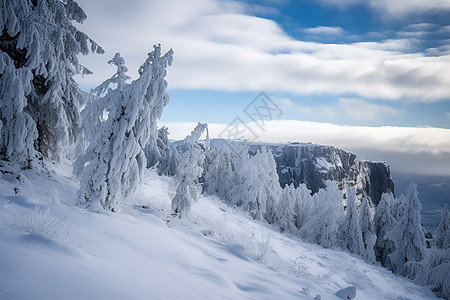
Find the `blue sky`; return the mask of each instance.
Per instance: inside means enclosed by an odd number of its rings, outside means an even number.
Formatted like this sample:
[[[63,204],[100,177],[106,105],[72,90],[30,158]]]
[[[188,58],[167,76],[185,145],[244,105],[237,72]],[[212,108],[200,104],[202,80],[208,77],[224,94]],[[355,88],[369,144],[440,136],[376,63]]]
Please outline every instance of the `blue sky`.
[[[178,126],[169,126],[173,138],[180,138],[189,131],[193,123],[200,121],[215,124],[218,132],[237,117],[248,123],[243,111],[263,90],[283,113],[259,130],[258,139],[270,141],[300,140],[335,145],[363,153],[362,149],[385,151],[411,155],[431,155],[445,171],[439,172],[430,167],[429,173],[450,173],[450,0],[415,0],[403,1],[373,0],[266,0],[260,1],[186,0],[155,1],[133,0],[89,1],[77,1],[87,13],[88,19],[80,28],[106,49],[106,54],[100,57],[93,55],[81,58],[82,63],[94,71],[94,75],[78,79],[84,89],[94,87],[115,71],[105,63],[117,52],[121,52],[130,70],[130,77],[135,78],[137,68],[155,43],[162,43],[163,50],[174,49],[174,63],[168,70],[169,93],[172,99],[163,114],[161,122],[169,125],[177,122]],[[369,138],[378,143],[369,143],[347,137],[356,136],[365,128]],[[305,128],[314,132],[312,136],[305,133]],[[324,129],[328,125],[338,131]]]

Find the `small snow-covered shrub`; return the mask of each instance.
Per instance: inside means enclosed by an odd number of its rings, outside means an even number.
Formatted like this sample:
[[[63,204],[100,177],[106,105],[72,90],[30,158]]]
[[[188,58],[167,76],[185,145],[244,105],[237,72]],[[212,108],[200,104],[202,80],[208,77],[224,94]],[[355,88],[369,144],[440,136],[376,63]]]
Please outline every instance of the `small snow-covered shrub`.
[[[27,233],[35,235],[40,235],[51,239],[65,241],[72,231],[71,225],[67,219],[57,219],[49,215],[49,208],[43,209],[39,207],[36,207],[28,213],[21,216],[16,216],[14,223],[19,229]]]
[[[271,239],[269,234],[261,234],[261,242],[258,242],[254,245],[248,249],[248,256],[253,259],[267,265],[272,262],[271,261],[271,253],[273,250],[273,246],[271,242]]]

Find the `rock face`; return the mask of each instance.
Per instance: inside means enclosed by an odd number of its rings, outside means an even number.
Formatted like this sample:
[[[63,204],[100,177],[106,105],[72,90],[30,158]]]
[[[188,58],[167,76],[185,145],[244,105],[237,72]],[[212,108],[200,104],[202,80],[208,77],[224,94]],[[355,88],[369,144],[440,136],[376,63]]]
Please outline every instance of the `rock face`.
[[[337,181],[340,188],[356,186],[358,199],[361,200],[363,196],[368,196],[376,206],[380,200],[383,192],[394,192],[394,184],[391,178],[389,165],[385,162],[365,161],[359,161],[355,154],[332,146],[328,146],[312,144],[293,143],[289,144],[274,144],[252,143],[249,151],[255,153],[260,147],[269,147],[273,154],[277,165],[277,169],[280,180],[281,187],[293,183],[296,187],[303,182],[314,194],[320,189],[325,187],[327,180]]]

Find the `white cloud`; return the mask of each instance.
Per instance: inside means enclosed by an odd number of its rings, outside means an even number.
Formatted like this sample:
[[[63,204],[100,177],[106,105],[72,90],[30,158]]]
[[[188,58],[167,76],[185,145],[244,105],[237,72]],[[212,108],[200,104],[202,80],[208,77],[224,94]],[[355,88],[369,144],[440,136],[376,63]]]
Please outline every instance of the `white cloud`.
[[[246,123],[257,136],[256,140],[275,143],[284,142],[309,142],[327,145],[331,145],[356,152],[366,159],[387,160],[395,167],[394,171],[427,174],[450,175],[450,167],[449,163],[450,153],[450,129],[432,128],[419,128],[386,126],[382,127],[350,126],[343,126],[325,123],[308,122],[292,120],[267,121],[263,131],[254,124]],[[195,127],[197,123],[161,123],[160,125],[169,126],[170,139],[183,139]],[[222,133],[228,125],[224,124],[209,124],[209,132],[211,137],[223,137]],[[250,131],[245,137],[250,140],[254,138]]]
[[[344,32],[343,28],[339,27],[317,26],[319,27],[309,28],[307,28],[303,29],[304,32],[308,34],[319,35],[342,35]]]
[[[450,0],[399,0],[395,1],[389,0],[367,0],[373,8],[379,9],[387,12],[393,16],[405,16],[411,13],[421,13],[426,12],[432,10],[450,10]]]
[[[371,103],[366,102],[362,100],[353,98],[339,98],[337,105],[337,110],[343,112],[347,116],[355,120],[377,120],[382,118],[386,116],[394,116],[398,114],[398,110],[389,106],[385,105],[379,105]]]
[[[101,57],[94,55],[82,59],[83,64],[92,69],[96,74],[79,80],[83,86],[96,86],[115,71],[105,63],[119,50],[133,72],[129,75],[136,78],[136,70],[154,43],[161,43],[165,49],[172,47],[175,53],[173,66],[168,69],[169,87],[181,89],[210,89],[230,91],[250,90],[255,91],[281,91],[299,94],[327,94],[331,95],[354,94],[360,97],[374,99],[380,98],[401,100],[407,98],[417,101],[435,101],[448,98],[450,91],[450,55],[427,57],[420,53],[409,54],[409,40],[389,40],[381,42],[345,44],[326,44],[293,40],[274,21],[245,14],[246,6],[240,3],[214,0],[172,1],[124,1],[114,0],[106,2],[79,0],[88,15],[88,19],[81,29],[90,35],[106,49],[107,54]],[[105,13],[105,6],[113,8]]]
[[[403,17],[408,15],[412,13],[422,13],[433,10],[450,10],[450,0],[317,0],[323,3],[330,4],[339,8],[346,8],[356,4],[366,3],[374,9],[378,10],[383,13],[387,13],[393,17]]]
[[[293,102],[291,99],[287,98],[281,98],[279,99],[275,99],[276,104],[279,106],[282,111],[285,111],[291,113],[298,113],[307,114],[309,115],[314,113],[314,108],[303,105],[299,105]]]
[[[284,98],[276,100],[281,109],[290,113],[300,113],[308,115],[318,115],[323,114],[333,118],[343,116],[353,120],[364,121],[370,121],[379,120],[389,116],[395,116],[399,114],[399,110],[387,105],[383,105],[367,102],[363,100],[354,98],[339,98],[335,104],[329,105],[308,106],[304,105],[300,105],[287,98]]]

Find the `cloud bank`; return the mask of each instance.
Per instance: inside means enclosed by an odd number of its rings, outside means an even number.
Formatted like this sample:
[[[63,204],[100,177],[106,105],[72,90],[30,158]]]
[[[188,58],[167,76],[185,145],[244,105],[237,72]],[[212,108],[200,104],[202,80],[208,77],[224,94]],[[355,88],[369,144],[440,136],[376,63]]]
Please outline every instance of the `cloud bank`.
[[[105,2],[81,0],[80,5],[85,9],[89,18],[81,29],[89,34],[107,50],[107,54],[101,58],[91,55],[81,61],[95,72],[95,76],[89,76],[79,80],[82,86],[96,86],[115,71],[105,63],[119,50],[125,59],[130,70],[136,70],[154,43],[161,43],[166,50],[170,47],[175,50],[174,65],[169,69],[168,81],[171,89],[201,89],[229,91],[279,91],[304,95],[323,94],[340,96],[349,94],[368,99],[384,99],[428,102],[448,99],[450,94],[450,49],[445,48],[429,56],[422,52],[411,52],[415,40],[404,38],[374,42],[363,42],[343,44],[308,42],[293,39],[273,20],[252,16],[247,13],[251,9],[243,3],[217,0],[129,1],[110,0],[106,5],[115,8],[103,14]],[[342,29],[330,27],[309,28],[309,33],[324,34],[340,34]],[[420,1],[413,1],[414,5],[421,6]],[[385,7],[391,7],[390,1]],[[137,76],[135,71],[130,76]]]
[[[395,171],[421,174],[450,175],[450,129],[432,128],[395,127],[391,126],[377,127],[355,126],[344,126],[325,123],[321,123],[292,120],[274,120],[266,122],[263,130],[253,123],[246,124],[253,132],[243,133],[246,139],[273,143],[300,142],[310,142],[319,144],[330,145],[355,152],[364,159],[385,160],[395,167]],[[171,139],[180,140],[185,138],[196,125],[196,123],[186,122],[178,123],[161,123],[160,126],[168,126]],[[223,132],[230,125],[226,124],[209,124],[209,133],[212,138],[224,138]],[[256,133],[256,140],[253,133]]]

